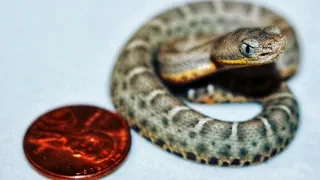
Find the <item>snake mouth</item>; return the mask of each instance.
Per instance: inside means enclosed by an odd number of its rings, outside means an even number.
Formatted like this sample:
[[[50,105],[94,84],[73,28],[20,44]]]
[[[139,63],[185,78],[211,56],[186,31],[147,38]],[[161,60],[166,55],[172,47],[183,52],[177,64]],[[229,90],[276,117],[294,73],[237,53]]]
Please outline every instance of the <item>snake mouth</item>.
[[[265,57],[271,54],[269,53],[264,53],[260,54],[261,57]]]

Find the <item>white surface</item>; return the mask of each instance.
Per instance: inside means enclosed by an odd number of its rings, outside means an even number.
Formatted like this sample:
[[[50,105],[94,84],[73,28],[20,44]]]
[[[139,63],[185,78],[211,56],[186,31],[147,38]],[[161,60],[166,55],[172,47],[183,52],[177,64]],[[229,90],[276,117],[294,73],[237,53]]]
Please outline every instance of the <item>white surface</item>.
[[[22,146],[23,136],[30,123],[38,116],[49,109],[63,105],[77,103],[88,103],[114,110],[109,95],[109,82],[113,64],[122,46],[132,34],[145,20],[172,5],[171,0],[154,0],[114,1],[98,0],[94,1],[74,0],[57,0],[53,1],[35,0],[22,1],[10,0],[0,0],[0,136],[0,179],[46,179],[33,170],[24,156]],[[207,166],[194,163],[173,156],[151,144],[132,131],[132,147],[127,160],[116,172],[104,178],[120,180],[134,179],[141,180],[202,179],[227,180],[240,179],[251,180],[264,179],[268,180],[303,179],[316,180],[320,168],[319,97],[320,88],[318,84],[320,72],[319,44],[320,38],[320,10],[320,1],[280,0],[269,0],[267,5],[278,10],[290,19],[297,28],[301,41],[301,45],[304,49],[302,58],[303,62],[299,73],[290,82],[290,86],[299,99],[301,110],[301,125],[298,133],[294,141],[286,151],[271,161],[262,165],[246,168],[223,168]],[[210,115],[230,119],[242,119],[250,112],[252,116],[260,110],[254,107],[255,111],[232,111],[236,109],[252,108],[250,105],[240,107],[234,106],[221,107],[223,106],[208,107],[203,110]],[[179,4],[183,1],[174,1],[174,4]],[[267,2],[259,0],[260,5]]]

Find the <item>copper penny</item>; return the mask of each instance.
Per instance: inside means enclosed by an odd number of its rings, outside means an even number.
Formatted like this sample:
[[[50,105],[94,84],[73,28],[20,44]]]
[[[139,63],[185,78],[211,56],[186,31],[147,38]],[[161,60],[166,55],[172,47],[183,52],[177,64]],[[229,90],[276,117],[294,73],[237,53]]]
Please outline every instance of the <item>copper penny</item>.
[[[56,179],[96,179],[112,172],[124,161],[129,151],[131,143],[130,131],[127,122],[118,116],[104,109],[88,105],[75,105],[58,108],[41,115],[29,128],[26,133],[24,139],[24,151],[27,158],[34,167],[42,174],[48,177]]]

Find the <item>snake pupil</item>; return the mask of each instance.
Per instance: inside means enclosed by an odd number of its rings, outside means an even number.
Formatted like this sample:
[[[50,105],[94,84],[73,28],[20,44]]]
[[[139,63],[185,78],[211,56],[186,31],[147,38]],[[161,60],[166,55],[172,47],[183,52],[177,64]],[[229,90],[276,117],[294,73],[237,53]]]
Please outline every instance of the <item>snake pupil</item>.
[[[247,44],[243,44],[242,46],[242,50],[245,55],[248,56],[252,56],[255,52],[254,48]]]
[[[247,45],[245,51],[246,49],[246,53],[249,54],[251,53],[251,49],[249,45]]]

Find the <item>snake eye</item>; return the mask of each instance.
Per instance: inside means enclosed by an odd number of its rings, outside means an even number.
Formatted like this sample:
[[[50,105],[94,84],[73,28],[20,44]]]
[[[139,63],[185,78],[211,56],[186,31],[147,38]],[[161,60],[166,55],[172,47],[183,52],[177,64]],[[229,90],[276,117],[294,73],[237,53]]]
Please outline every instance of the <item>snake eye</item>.
[[[250,56],[254,55],[255,51],[254,48],[247,44],[242,44],[241,47],[241,52],[246,56]]]

